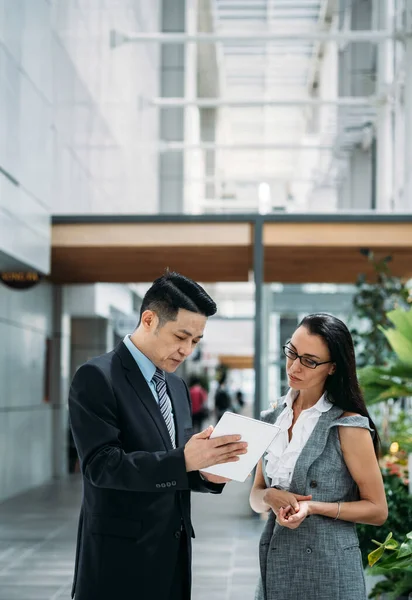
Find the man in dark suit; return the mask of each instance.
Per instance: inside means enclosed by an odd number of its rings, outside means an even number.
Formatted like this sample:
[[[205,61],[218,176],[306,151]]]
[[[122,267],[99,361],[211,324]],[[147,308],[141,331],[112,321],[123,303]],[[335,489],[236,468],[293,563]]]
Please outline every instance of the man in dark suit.
[[[190,491],[221,493],[225,480],[200,471],[213,464],[236,461],[239,455],[246,452],[246,445],[239,442],[240,436],[226,436],[210,440],[211,428],[193,436],[189,393],[183,380],[172,374],[190,354],[202,337],[207,318],[216,312],[216,305],[200,285],[176,273],[167,273],[155,281],[144,297],[138,326],[131,336],[127,336],[112,352],[93,359],[78,369],[71,386],[69,401],[70,420],[83,474],[83,498],[79,526],[73,592],[77,600],[188,600],[190,596],[191,562],[191,538],[194,534],[190,517]]]

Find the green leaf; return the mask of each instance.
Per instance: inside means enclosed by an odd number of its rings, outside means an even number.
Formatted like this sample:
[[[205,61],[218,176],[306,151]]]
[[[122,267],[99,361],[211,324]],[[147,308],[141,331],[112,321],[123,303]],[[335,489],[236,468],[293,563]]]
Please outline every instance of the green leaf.
[[[399,543],[392,538],[392,532],[389,532],[386,538],[382,544],[380,544],[376,540],[372,540],[374,543],[379,545],[379,547],[368,555],[368,562],[371,567],[381,558],[384,553],[385,549],[394,550],[399,547]],[[383,561],[380,566],[384,568]]]
[[[412,364],[412,339],[409,339],[406,337],[399,331],[395,329],[387,330],[379,327],[383,332],[388,340],[392,348],[398,357],[400,361],[406,364]]]
[[[400,548],[398,552],[398,558],[402,558],[403,557],[412,555],[412,537],[411,537],[401,544]],[[411,563],[412,565],[412,561],[411,559]],[[412,534],[407,534],[410,535]]]
[[[385,548],[390,550],[394,550],[398,548],[399,547],[399,543],[396,540],[392,539],[385,543]]]
[[[398,308],[394,310],[387,313],[388,319],[394,324],[396,329],[402,332],[404,336],[412,340],[412,311]]]
[[[380,547],[368,554],[368,562],[370,567],[371,567],[381,558],[384,553],[385,548],[383,544]]]
[[[374,404],[390,398],[398,398],[412,395],[412,364],[408,365],[400,362],[396,362],[392,364],[384,367],[367,366],[358,370],[359,381],[367,404]]]
[[[412,365],[412,311],[400,309],[396,309],[387,313],[388,319],[395,325],[395,329],[386,329],[380,326],[379,329],[383,332],[400,361],[406,364]]]
[[[410,556],[400,558],[393,562],[386,562],[381,561],[379,566],[383,571],[394,570],[398,570],[412,572],[412,560]]]

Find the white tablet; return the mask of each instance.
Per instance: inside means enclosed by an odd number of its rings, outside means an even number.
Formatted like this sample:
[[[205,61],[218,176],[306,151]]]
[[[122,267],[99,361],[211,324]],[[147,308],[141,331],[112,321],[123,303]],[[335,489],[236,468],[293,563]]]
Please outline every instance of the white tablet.
[[[238,481],[244,482],[262,456],[274,439],[280,430],[278,426],[230,412],[225,412],[215,427],[213,432],[210,437],[213,438],[225,435],[238,434],[242,436],[240,441],[244,441],[248,442],[248,451],[245,455],[240,455],[240,461],[215,465],[201,470],[202,471]]]

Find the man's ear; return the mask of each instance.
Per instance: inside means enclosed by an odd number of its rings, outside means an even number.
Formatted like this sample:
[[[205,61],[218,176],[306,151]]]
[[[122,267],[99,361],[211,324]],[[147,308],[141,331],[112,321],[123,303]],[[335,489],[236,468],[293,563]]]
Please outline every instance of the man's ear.
[[[159,320],[157,315],[154,311],[150,310],[147,310],[143,312],[141,319],[141,325],[143,326],[144,330],[148,332],[151,331],[155,331],[158,325]]]

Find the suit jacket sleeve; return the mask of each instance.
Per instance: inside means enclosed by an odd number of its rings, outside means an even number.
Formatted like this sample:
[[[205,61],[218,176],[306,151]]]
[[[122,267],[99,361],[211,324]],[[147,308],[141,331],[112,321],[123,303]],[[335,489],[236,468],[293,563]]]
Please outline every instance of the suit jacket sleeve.
[[[123,450],[117,414],[117,402],[111,385],[101,370],[94,364],[88,363],[79,368],[72,382],[69,397],[69,407],[70,421],[84,476],[97,487],[129,491],[154,492],[161,493],[171,488],[157,485],[164,482],[171,482],[174,490],[187,490],[191,488],[186,470],[183,447],[168,451],[150,452],[139,451],[127,453]]]

